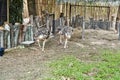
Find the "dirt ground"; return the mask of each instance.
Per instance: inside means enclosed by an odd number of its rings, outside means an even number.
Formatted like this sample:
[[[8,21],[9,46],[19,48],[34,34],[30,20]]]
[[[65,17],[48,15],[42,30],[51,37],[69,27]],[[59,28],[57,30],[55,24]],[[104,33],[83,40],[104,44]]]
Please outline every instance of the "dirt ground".
[[[51,61],[58,59],[63,56],[68,55],[73,55],[77,57],[82,61],[91,61],[90,55],[95,56],[93,55],[99,54],[98,49],[113,49],[115,50],[120,49],[120,41],[118,41],[118,34],[116,34],[112,31],[98,30],[85,30],[85,38],[83,41],[81,38],[77,37],[73,39],[70,40],[68,44],[69,44],[69,47],[66,49],[63,48],[63,45],[58,45],[58,37],[54,37],[47,42],[45,48],[45,52],[42,52],[38,45],[34,44],[30,46],[23,48],[19,47],[11,49],[5,50],[5,52],[4,56],[0,57],[0,80],[45,80],[45,78],[48,78],[52,76],[51,71],[48,65]]]

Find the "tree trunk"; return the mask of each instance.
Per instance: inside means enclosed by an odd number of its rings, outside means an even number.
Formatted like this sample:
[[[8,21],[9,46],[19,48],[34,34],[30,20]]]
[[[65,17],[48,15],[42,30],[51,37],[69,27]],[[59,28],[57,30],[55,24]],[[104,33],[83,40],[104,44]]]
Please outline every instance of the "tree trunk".
[[[24,19],[25,17],[29,17],[28,7],[28,3],[27,0],[24,0],[23,7],[23,15]]]
[[[9,0],[7,0],[7,21],[9,24]]]

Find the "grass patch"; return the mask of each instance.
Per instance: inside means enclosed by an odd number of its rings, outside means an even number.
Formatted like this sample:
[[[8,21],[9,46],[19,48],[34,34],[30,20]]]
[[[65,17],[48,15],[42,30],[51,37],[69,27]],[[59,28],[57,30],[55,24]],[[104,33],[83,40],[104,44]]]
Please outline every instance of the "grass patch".
[[[50,62],[50,66],[53,70],[52,72],[55,78],[53,79],[52,78],[48,80],[62,80],[61,79],[62,76],[67,77],[71,78],[69,79],[78,80],[92,80],[90,79],[97,80],[119,80],[120,78],[120,61],[119,63],[120,59],[120,51],[104,50],[102,50],[99,55],[94,55],[96,56],[100,56],[98,57],[94,57],[96,58],[100,58],[100,61],[96,63],[96,61],[90,62],[92,63],[85,62],[81,62],[81,60],[76,58],[75,56],[66,56],[61,58],[61,59],[54,61],[51,63]]]

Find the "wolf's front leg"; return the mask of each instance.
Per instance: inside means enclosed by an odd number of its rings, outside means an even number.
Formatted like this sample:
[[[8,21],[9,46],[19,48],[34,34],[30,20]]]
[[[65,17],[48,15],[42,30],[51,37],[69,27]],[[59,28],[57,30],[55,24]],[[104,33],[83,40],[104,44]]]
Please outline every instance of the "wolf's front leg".
[[[40,41],[41,40],[37,40],[37,42],[40,48],[41,48]]]
[[[46,39],[43,41],[42,50],[43,51],[45,52],[44,47],[45,49],[45,44],[47,40]]]
[[[68,40],[66,37],[64,47],[65,48],[69,47],[67,46]]]
[[[62,39],[62,35],[60,35],[59,42],[59,44],[63,44]]]

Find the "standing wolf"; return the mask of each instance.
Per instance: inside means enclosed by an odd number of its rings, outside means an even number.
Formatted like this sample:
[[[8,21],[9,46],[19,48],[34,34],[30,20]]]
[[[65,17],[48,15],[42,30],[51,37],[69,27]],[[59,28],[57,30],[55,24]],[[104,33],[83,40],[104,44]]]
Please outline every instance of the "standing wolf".
[[[67,47],[68,41],[71,37],[73,33],[73,28],[69,26],[64,26],[63,28],[59,29],[59,32],[58,33],[60,37],[59,39],[60,45],[62,43],[62,39],[64,39],[65,43],[64,41],[64,48],[67,48],[68,46]]]

